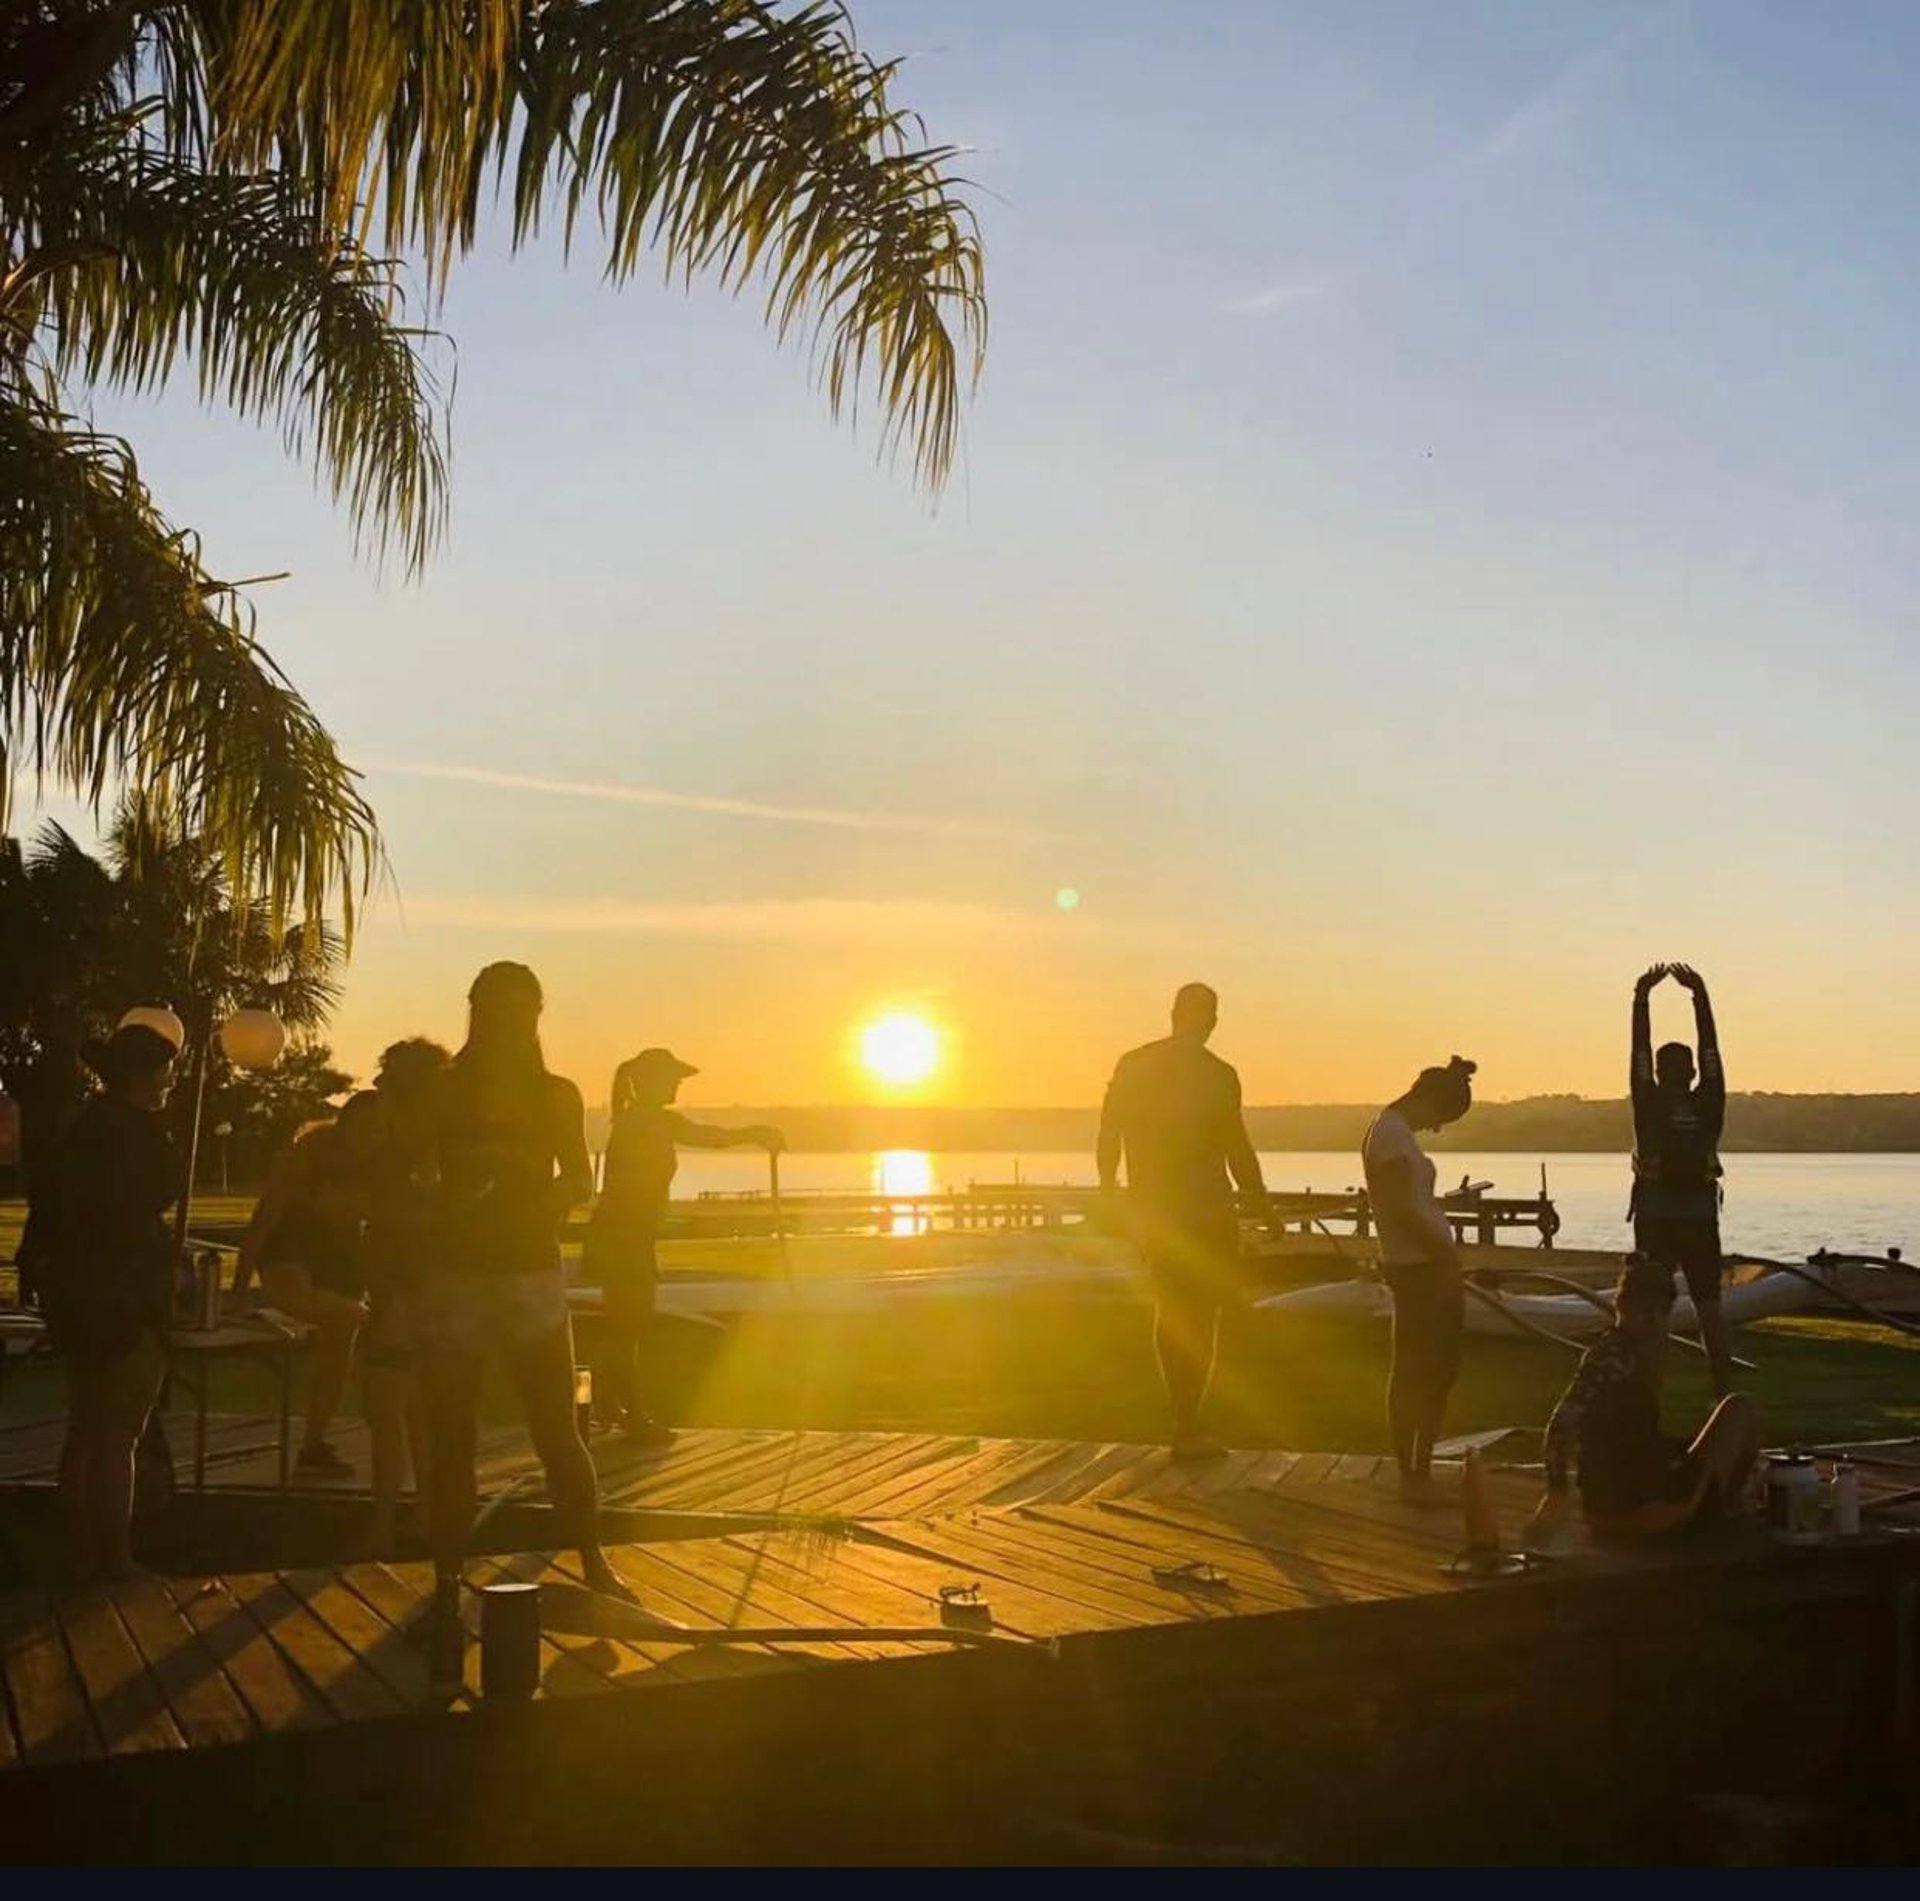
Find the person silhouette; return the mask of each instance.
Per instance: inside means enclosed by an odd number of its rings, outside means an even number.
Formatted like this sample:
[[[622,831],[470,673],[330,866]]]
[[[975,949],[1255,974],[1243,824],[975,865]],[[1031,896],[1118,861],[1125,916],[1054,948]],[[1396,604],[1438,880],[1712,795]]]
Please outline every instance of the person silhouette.
[[[640,1401],[639,1346],[652,1319],[658,1275],[657,1242],[666,1213],[680,1146],[714,1150],[755,1145],[777,1154],[785,1145],[780,1131],[770,1127],[725,1128],[696,1122],[672,1107],[683,1080],[699,1072],[667,1049],[645,1049],[618,1067],[610,1091],[611,1120],[601,1193],[589,1222],[583,1253],[584,1277],[600,1286],[603,1299],[602,1341],[595,1392],[600,1419],[640,1445],[665,1445],[673,1435]]]
[[[633,1602],[633,1592],[609,1563],[599,1543],[596,1474],[575,1418],[573,1341],[557,1232],[566,1212],[592,1194],[582,1099],[576,1085],[547,1071],[537,1029],[544,1002],[535,973],[520,963],[495,963],[482,970],[471,985],[468,1039],[434,1083],[425,1162],[439,1188],[435,1259],[413,1289],[413,1347],[429,1427],[429,1534],[437,1582],[428,1622],[430,1669],[436,1683],[457,1682],[461,1636],[458,1586],[475,1510],[477,1411],[486,1355],[498,1352],[518,1394],[562,1538],[579,1550],[586,1584],[594,1591]]]
[[[1221,1309],[1240,1292],[1238,1214],[1234,1190],[1257,1207],[1274,1233],[1280,1231],[1244,1121],[1237,1071],[1206,1047],[1218,1021],[1218,995],[1206,984],[1188,983],[1175,994],[1169,1036],[1127,1052],[1119,1059],[1105,1093],[1097,1144],[1097,1165],[1102,1192],[1115,1196],[1124,1161],[1127,1191],[1124,1225],[1139,1244],[1156,1303],[1154,1343],[1172,1414],[1171,1453],[1181,1461],[1221,1457],[1225,1449],[1202,1429],[1201,1413],[1213,1370]]]
[[[1652,1270],[1683,1275],[1695,1310],[1715,1396],[1725,1396],[1733,1388],[1733,1355],[1721,1297],[1723,1258],[1719,1222],[1722,1171],[1718,1151],[1725,1121],[1726,1085],[1712,1007],[1705,980],[1688,965],[1662,963],[1649,968],[1636,982],[1632,1008],[1630,1086],[1634,1125],[1633,1180],[1630,1208],[1636,1250]],[[1699,1054],[1697,1086],[1694,1052],[1678,1041],[1651,1048],[1650,993],[1669,975],[1692,994]]]
[[[1361,1158],[1378,1239],[1381,1272],[1393,1297],[1393,1339],[1387,1398],[1389,1429],[1403,1496],[1414,1503],[1434,1500],[1431,1455],[1460,1362],[1465,1302],[1462,1271],[1452,1229],[1435,1194],[1436,1169],[1415,1138],[1418,1131],[1440,1129],[1460,1119],[1470,1109],[1474,1063],[1455,1055],[1447,1065],[1426,1068],[1407,1091],[1377,1115],[1364,1137]]]

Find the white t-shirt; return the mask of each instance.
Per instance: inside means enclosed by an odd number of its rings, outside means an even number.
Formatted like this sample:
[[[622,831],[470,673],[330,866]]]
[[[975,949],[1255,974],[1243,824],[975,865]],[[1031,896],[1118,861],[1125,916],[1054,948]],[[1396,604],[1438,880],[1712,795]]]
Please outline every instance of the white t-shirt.
[[[1411,1125],[1399,1110],[1387,1107],[1375,1118],[1363,1141],[1361,1156],[1379,1239],[1380,1260],[1387,1266],[1415,1265],[1433,1258],[1435,1238],[1448,1229],[1435,1194],[1436,1171],[1434,1163],[1419,1147]],[[1390,1209],[1379,1199],[1379,1179],[1387,1164],[1403,1159],[1410,1165],[1411,1215]]]

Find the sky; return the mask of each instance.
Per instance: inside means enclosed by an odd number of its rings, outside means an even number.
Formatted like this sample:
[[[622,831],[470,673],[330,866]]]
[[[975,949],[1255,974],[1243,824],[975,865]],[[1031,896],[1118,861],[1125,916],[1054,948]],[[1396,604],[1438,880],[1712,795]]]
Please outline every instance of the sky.
[[[195,407],[189,379],[157,404],[104,403],[173,518],[199,528],[216,572],[293,571],[256,595],[263,639],[362,768],[393,873],[363,919],[332,1041],[349,1069],[414,1031],[457,1040],[471,974],[497,956],[529,961],[546,982],[548,1059],[598,1103],[618,1057],[665,1043],[702,1068],[685,1099],[716,1104],[875,1100],[853,1033],[883,1009],[922,1011],[944,1030],[945,1063],[920,1096],[976,1106],[1096,1101],[1117,1051],[1162,1032],[1173,987],[1199,977],[1224,998],[1217,1042],[1254,1102],[1383,1100],[1454,1051],[1476,1058],[1482,1095],[1621,1094],[1631,980],[1652,959],[1693,961],[1713,982],[1732,1087],[1790,1091],[1916,1088],[1915,688],[1920,670],[1920,224],[1912,216],[1920,12],[1905,2],[1396,1],[853,0],[866,49],[907,58],[896,89],[962,157],[985,240],[991,340],[958,471],[936,505],[826,406],[747,301],[640,277],[614,292],[591,254],[489,247],[457,276],[440,321],[457,342],[451,537],[420,583],[382,572],[273,434]],[[1684,998],[1665,990],[1655,1029],[1682,1034]]]

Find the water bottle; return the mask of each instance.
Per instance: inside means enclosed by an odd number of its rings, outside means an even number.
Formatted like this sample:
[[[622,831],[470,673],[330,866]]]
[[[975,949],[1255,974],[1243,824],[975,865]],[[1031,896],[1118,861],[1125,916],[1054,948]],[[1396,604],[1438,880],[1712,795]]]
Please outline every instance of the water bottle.
[[[1835,1536],[1846,1538],[1858,1536],[1861,1528],[1859,1487],[1857,1470],[1850,1460],[1840,1459],[1834,1463],[1829,1484],[1830,1524]]]

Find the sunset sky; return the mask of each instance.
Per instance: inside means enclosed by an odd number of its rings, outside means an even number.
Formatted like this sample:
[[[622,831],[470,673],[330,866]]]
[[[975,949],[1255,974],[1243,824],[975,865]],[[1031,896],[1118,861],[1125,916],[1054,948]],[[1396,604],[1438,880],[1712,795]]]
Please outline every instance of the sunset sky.
[[[99,412],[133,434],[158,497],[224,572],[294,571],[257,595],[264,639],[367,775],[395,873],[363,925],[334,1042],[350,1069],[400,1033],[458,1035],[468,979],[496,956],[531,962],[548,987],[548,1059],[600,1103],[618,1057],[663,1042],[703,1067],[689,1101],[791,1103],[872,1098],[855,1032],[887,1009],[923,1013],[948,1033],[931,1100],[1004,1105],[1094,1101],[1119,1049],[1161,1032],[1175,984],[1204,977],[1224,994],[1218,1042],[1256,1101],[1378,1100],[1454,1050],[1477,1058],[1485,1096],[1621,1093],[1631,979],[1652,958],[1692,960],[1713,980],[1736,1089],[1920,1087],[1915,793],[1920,792],[1920,222],[1919,7],[1695,2],[1142,5],[1122,0],[854,0],[867,49],[912,55],[897,85],[938,137],[966,145],[987,252],[992,337],[960,469],[937,509],[826,408],[747,302],[600,279],[595,254],[484,255],[457,277],[443,320],[458,345],[452,540],[419,586],[379,574],[277,439],[174,398]],[[1680,1033],[1682,997],[1664,991],[1660,1029]]]

